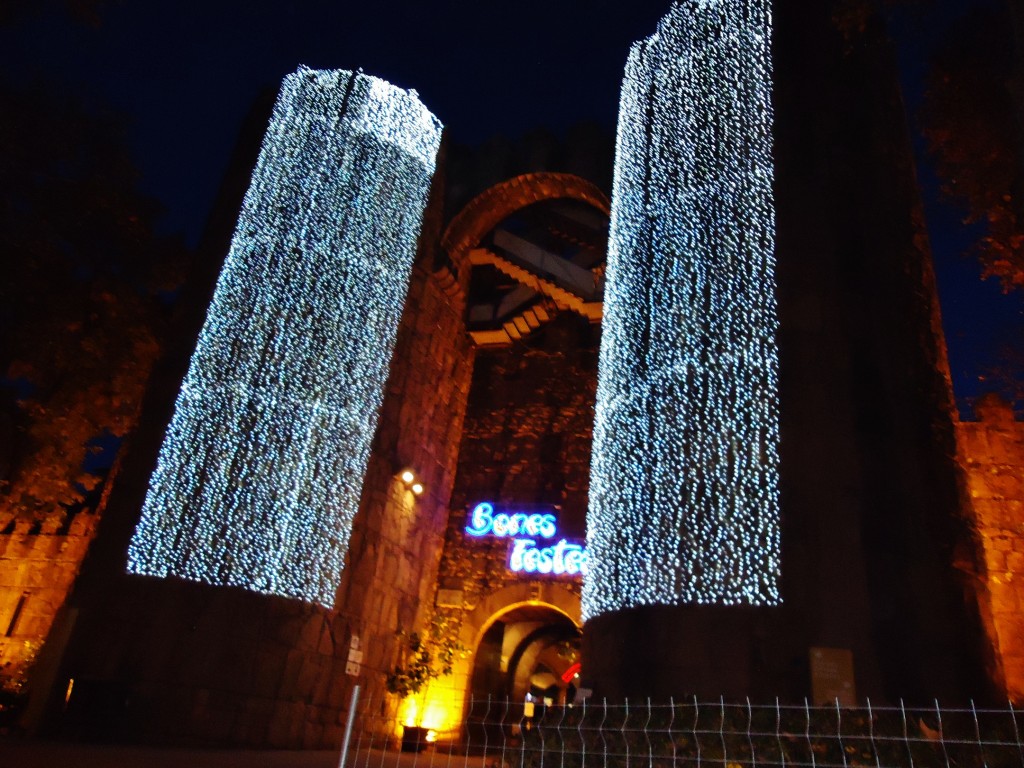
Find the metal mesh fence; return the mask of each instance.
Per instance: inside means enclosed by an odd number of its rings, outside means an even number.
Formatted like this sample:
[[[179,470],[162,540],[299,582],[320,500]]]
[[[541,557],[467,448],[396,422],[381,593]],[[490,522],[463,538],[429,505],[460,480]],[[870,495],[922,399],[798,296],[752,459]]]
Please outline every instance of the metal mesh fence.
[[[401,725],[383,706],[364,701],[347,760],[348,768],[385,768],[396,764],[408,768],[631,768],[751,768],[775,766],[791,768],[1024,768],[1024,748],[1021,743],[1022,711],[1011,704],[999,709],[959,707],[866,704],[857,708],[748,702],[700,701],[693,699],[654,703],[649,701],[616,703],[590,700],[571,706],[524,707],[524,703],[492,699],[467,701],[459,730],[436,736],[428,728]]]

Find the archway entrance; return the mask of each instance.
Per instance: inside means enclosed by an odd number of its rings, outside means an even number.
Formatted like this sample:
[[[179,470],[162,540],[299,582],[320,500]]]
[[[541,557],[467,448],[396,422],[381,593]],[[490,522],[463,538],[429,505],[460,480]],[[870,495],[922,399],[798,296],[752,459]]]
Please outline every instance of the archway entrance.
[[[520,703],[531,701],[552,705],[571,703],[574,697],[579,673],[580,630],[574,621],[553,606],[541,604],[518,605],[497,615],[483,634],[475,653],[469,691],[475,701],[498,700]]]

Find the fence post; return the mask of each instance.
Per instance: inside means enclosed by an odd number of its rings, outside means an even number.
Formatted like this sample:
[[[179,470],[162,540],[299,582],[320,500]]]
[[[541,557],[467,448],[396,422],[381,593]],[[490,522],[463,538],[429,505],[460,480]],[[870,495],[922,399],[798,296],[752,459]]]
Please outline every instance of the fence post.
[[[357,683],[353,688],[344,734],[338,767],[345,768],[349,747],[350,739],[360,693],[360,687]]]

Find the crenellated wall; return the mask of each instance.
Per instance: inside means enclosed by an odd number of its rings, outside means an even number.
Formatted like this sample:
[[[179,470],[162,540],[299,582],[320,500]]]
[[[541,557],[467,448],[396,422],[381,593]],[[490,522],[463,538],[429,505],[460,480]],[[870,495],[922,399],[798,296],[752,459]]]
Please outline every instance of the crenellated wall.
[[[980,421],[958,423],[957,434],[960,460],[966,476],[969,501],[982,547],[985,569],[981,599],[987,602],[988,630],[1001,670],[1007,695],[1016,702],[1024,701],[1024,423],[1015,421],[1011,406],[990,394],[974,406]]]
[[[0,672],[5,678],[20,676],[46,638],[57,611],[63,603],[76,577],[95,531],[97,516],[92,510],[82,510],[59,528],[51,527],[33,531],[29,520],[16,521],[12,532],[0,534]]]

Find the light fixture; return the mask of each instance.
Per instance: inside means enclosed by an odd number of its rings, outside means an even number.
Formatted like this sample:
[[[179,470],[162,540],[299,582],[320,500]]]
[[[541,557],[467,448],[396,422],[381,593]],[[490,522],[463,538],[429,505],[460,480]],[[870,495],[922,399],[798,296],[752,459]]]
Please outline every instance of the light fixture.
[[[443,127],[414,93],[361,73],[301,69],[284,81],[190,367],[179,394],[128,554],[130,573],[179,577],[217,585],[232,585],[331,606],[341,577],[404,304]]]
[[[408,466],[398,474],[398,477],[405,486],[407,490],[418,496],[422,494],[424,490],[424,486],[413,469]]]
[[[690,0],[674,3],[652,36],[632,46],[621,94],[596,402],[588,518],[588,575],[581,590],[583,619],[638,606],[694,604],[769,605],[780,604],[779,417],[771,83],[771,0]]]

